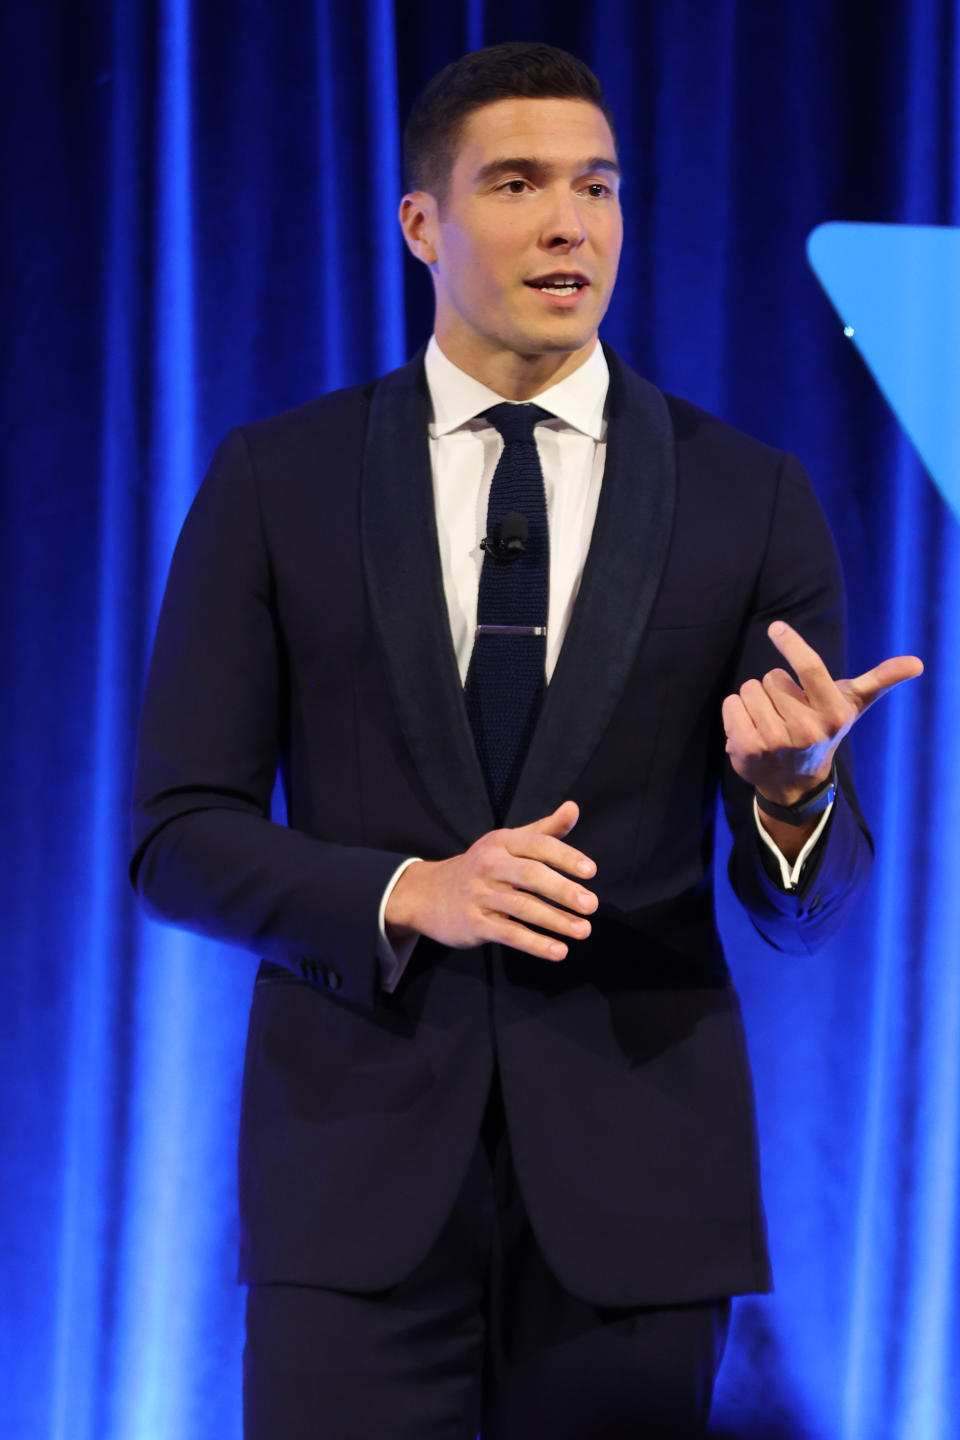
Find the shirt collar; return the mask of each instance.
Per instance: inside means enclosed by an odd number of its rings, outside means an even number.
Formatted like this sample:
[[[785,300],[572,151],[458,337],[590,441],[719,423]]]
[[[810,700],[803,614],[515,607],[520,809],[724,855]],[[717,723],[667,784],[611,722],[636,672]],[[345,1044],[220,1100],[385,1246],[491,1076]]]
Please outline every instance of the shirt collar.
[[[440,349],[436,337],[432,336],[426,350],[425,371],[432,402],[434,419],[429,432],[434,438],[450,433],[493,405],[503,402],[503,397],[453,364]],[[604,434],[603,413],[609,382],[609,370],[599,340],[587,360],[574,372],[534,397],[535,402],[568,425],[599,441]]]

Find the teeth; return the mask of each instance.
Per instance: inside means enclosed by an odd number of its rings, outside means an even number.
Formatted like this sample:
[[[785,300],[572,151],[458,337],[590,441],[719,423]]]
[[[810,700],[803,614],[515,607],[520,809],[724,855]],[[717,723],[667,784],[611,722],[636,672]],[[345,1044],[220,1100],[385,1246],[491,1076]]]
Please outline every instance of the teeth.
[[[551,283],[545,284],[540,287],[550,293],[561,295],[568,295],[577,291],[581,287],[576,282],[562,284],[556,283]]]

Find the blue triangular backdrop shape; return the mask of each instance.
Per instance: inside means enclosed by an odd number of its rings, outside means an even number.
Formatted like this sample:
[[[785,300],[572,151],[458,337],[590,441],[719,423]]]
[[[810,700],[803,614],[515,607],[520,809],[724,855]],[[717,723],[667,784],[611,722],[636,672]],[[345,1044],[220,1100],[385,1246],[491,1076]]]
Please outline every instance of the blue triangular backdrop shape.
[[[833,222],[819,226],[808,236],[807,253],[813,269],[875,379],[917,449],[924,464],[956,516],[960,520],[960,228]]]

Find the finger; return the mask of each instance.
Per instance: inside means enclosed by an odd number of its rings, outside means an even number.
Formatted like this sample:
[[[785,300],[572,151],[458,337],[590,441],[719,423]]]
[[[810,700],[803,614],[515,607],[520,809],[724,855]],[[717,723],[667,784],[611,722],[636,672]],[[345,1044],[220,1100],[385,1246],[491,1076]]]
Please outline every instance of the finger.
[[[509,917],[501,916],[491,920],[488,937],[490,940],[545,960],[556,962],[563,960],[569,952],[567,944],[549,935],[541,935]]]
[[[531,855],[570,873],[576,873],[588,878],[596,873],[596,863],[581,851],[559,842],[573,829],[579,818],[579,808],[575,801],[569,800],[562,803],[551,815],[506,833],[512,837],[506,844],[513,854]],[[546,846],[542,837],[547,837]]]
[[[591,914],[598,907],[597,895],[575,881],[569,880],[551,866],[524,856],[514,856],[505,850],[492,872],[493,878],[500,884],[516,891],[531,893],[584,914]]]
[[[906,655],[889,658],[858,677],[838,682],[838,688],[854,704],[859,715],[882,696],[898,685],[923,673],[923,662],[916,656]]]
[[[802,704],[806,704],[806,698],[802,689],[791,675],[784,669],[778,667],[767,672],[762,679],[762,683],[776,706],[781,697],[788,697]]]
[[[509,852],[519,858],[527,858],[539,861],[571,876],[575,874],[588,878],[596,873],[596,863],[583,852],[553,836],[517,830],[507,833],[506,847]]]
[[[726,696],[722,706],[722,718],[727,741],[726,750],[730,753],[742,754],[758,749],[760,742],[756,728],[749,716],[739,694]]]
[[[536,895],[515,889],[503,891],[495,907],[498,913],[519,921],[528,926],[535,926],[553,933],[563,938],[584,939],[591,933],[591,925],[588,919],[552,905]]]
[[[765,691],[782,719],[790,738],[790,746],[797,750],[807,750],[828,740],[834,740],[843,731],[827,730],[816,710],[811,705],[799,686],[783,670],[775,670],[765,675],[762,683]],[[853,719],[848,713],[845,724],[849,724]]]
[[[759,736],[764,749],[768,751],[773,751],[791,747],[791,740],[783,719],[772,703],[762,684],[756,680],[751,680],[744,683],[740,690],[740,698]]]
[[[561,838],[568,834],[575,826],[579,817],[579,808],[575,802],[570,799],[561,803],[553,813],[518,829],[544,834],[548,834]]]
[[[843,698],[821,657],[792,627],[782,620],[777,620],[768,627],[768,636],[793,669],[806,695],[828,724],[839,727],[844,721]]]

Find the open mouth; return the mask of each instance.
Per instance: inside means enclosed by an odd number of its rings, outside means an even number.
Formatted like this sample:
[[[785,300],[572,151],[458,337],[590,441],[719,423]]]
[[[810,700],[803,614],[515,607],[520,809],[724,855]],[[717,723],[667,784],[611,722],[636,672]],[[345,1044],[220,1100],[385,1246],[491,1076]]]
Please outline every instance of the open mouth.
[[[584,277],[577,275],[566,275],[558,273],[542,277],[536,280],[525,282],[528,286],[559,297],[572,296],[589,283]]]

